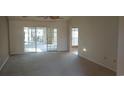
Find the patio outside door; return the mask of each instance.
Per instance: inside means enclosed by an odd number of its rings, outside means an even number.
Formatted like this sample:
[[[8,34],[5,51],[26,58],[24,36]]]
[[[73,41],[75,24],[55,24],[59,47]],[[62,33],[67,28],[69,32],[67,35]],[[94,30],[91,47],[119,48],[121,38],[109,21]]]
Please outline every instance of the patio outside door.
[[[56,51],[57,49],[57,28],[53,28],[52,30],[45,27],[24,27],[24,38],[25,36],[24,41],[24,51],[27,52],[39,52],[52,51]]]

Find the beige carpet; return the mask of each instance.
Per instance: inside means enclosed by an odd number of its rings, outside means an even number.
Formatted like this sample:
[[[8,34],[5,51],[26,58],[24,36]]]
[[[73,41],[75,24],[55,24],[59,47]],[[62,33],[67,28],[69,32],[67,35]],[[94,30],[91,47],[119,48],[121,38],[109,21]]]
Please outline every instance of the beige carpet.
[[[36,53],[21,55],[17,55],[11,56],[7,63],[1,71],[0,74],[2,76],[90,76],[88,75],[93,76],[91,75],[96,76],[94,75],[101,76],[107,76],[116,75],[116,73],[106,68],[100,66],[83,58],[80,58],[80,57],[70,53],[66,52],[53,52],[49,53]]]

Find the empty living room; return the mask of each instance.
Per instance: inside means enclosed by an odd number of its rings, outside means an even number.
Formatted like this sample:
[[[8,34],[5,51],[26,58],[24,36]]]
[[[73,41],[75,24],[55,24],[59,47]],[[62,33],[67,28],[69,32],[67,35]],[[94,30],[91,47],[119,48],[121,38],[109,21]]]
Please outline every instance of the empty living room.
[[[0,69],[0,92],[3,93],[124,93],[124,34],[124,0],[29,0],[1,0],[0,5]]]
[[[109,76],[122,75],[124,74],[122,53],[123,49],[123,31],[124,17],[112,16],[0,16],[0,75],[3,76]]]

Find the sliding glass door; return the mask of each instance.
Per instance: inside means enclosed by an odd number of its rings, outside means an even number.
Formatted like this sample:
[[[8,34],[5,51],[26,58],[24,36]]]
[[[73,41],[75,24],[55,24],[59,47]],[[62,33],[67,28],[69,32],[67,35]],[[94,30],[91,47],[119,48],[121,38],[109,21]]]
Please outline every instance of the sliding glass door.
[[[36,51],[35,40],[35,36],[36,36],[35,32],[35,28],[33,27],[25,27],[24,30],[25,35],[24,44],[25,48],[25,52],[35,52]]]
[[[46,28],[44,27],[36,27],[36,52],[43,52],[47,51],[47,43],[46,32]]]
[[[27,52],[39,52],[52,51],[56,51],[57,49],[57,28],[49,29],[45,27],[24,27],[24,38],[25,36],[24,41],[24,51]]]
[[[56,51],[57,49],[57,28],[52,28],[54,29],[48,30],[47,34],[47,38],[48,42],[47,43],[47,47],[48,51]]]

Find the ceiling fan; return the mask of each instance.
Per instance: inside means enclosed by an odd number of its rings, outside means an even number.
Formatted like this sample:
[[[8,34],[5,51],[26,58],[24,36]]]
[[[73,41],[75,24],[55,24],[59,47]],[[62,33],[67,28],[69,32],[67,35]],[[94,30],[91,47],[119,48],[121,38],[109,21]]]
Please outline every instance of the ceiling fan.
[[[65,19],[59,16],[34,16],[36,17],[46,19],[50,19],[54,20],[61,19]],[[28,17],[30,16],[21,16],[24,18]]]
[[[45,19],[64,19],[62,17],[58,16],[39,16],[37,17],[41,17]]]

